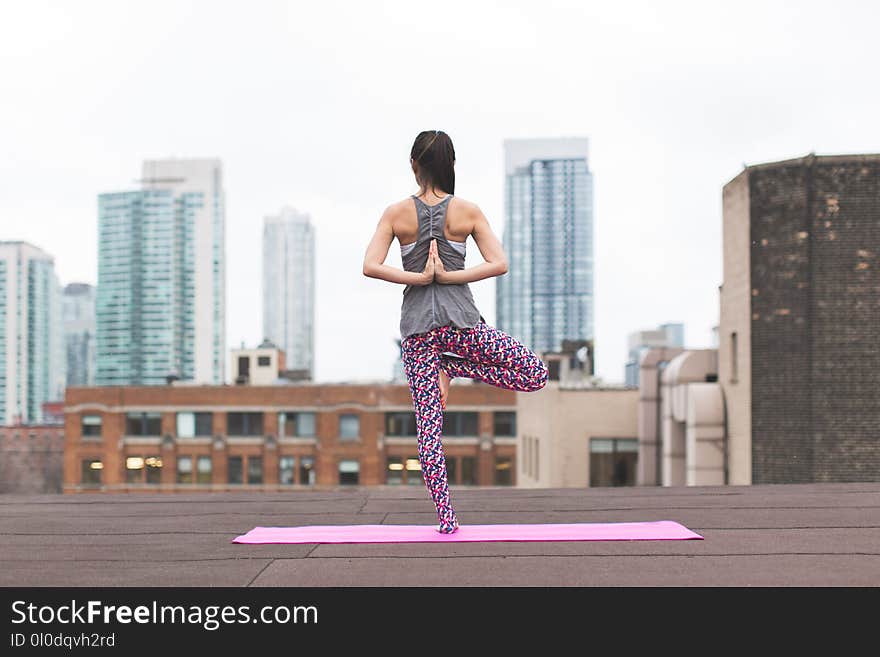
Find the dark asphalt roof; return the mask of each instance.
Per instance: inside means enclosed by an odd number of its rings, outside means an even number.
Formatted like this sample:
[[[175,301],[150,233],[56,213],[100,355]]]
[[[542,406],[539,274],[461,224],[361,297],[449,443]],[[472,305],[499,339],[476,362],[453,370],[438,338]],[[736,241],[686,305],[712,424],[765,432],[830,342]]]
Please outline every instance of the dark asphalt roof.
[[[425,487],[345,488],[268,493],[255,492],[158,494],[0,495],[0,586],[347,586],[351,585],[606,586],[791,586],[880,586],[880,483],[835,483],[736,487],[657,488],[653,487],[575,489],[452,488],[452,498],[461,524],[676,521],[704,536],[705,540],[651,541],[255,545],[233,544],[231,539],[255,527],[318,524],[435,524],[436,517]]]

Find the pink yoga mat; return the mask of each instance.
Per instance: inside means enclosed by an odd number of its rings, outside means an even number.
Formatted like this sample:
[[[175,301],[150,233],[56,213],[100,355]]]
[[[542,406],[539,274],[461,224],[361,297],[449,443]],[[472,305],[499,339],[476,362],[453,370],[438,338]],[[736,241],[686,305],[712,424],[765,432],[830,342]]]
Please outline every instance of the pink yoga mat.
[[[419,525],[356,525],[342,526],[326,525],[291,527],[256,527],[245,534],[234,538],[232,543],[258,544],[273,543],[277,544],[300,543],[395,543],[420,542],[534,541],[599,541],[622,540],[667,540],[704,539],[700,535],[673,521],[623,523],[527,524],[462,525],[453,534],[440,534],[433,526]]]

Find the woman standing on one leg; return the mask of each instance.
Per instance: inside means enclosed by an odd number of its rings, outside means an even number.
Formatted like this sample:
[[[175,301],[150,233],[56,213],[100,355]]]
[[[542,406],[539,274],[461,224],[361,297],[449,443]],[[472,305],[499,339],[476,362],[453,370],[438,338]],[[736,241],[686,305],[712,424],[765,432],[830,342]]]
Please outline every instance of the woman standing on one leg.
[[[459,526],[449,495],[445,458],[441,439],[443,418],[450,378],[464,377],[482,381],[498,387],[525,392],[540,390],[546,383],[549,371],[539,357],[515,338],[485,323],[474,302],[468,283],[507,273],[507,262],[503,249],[478,206],[453,195],[455,153],[449,136],[440,131],[420,132],[411,150],[410,162],[420,192],[387,207],[364,256],[364,275],[404,285],[400,328],[403,363],[412,396],[416,419],[419,457],[424,480],[439,515],[438,531],[451,534]],[[464,269],[466,237],[472,236],[486,261],[474,267]],[[403,270],[383,264],[394,237],[400,242]]]

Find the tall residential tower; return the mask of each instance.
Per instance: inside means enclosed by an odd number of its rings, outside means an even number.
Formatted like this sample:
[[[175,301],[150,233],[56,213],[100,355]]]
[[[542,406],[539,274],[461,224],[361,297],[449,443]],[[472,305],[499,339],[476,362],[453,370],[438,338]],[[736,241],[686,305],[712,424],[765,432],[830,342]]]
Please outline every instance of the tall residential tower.
[[[148,385],[165,383],[168,374],[199,383],[218,384],[225,383],[225,208],[221,161],[214,159],[168,159],[143,162],[142,189],[99,195],[99,254],[97,308],[97,385]]]
[[[70,283],[64,287],[62,301],[62,311],[66,364],[66,386],[93,386],[95,382],[96,366],[95,286],[84,283]]]
[[[61,314],[61,290],[55,270],[53,257],[37,247],[23,241],[0,241],[0,425],[43,423],[43,402],[63,400],[65,374]]]
[[[278,215],[265,217],[263,235],[263,337],[271,341],[285,352],[286,368],[290,370],[306,370],[310,380],[314,375],[315,276],[315,240],[314,229],[308,214],[301,213],[290,207],[284,207]]]
[[[588,138],[509,139],[504,141],[505,161],[505,221],[502,244],[509,261],[509,272],[497,278],[496,297],[497,326],[520,340],[537,352],[562,350],[562,340],[583,340],[592,342],[594,338],[592,175],[588,166]]]
[[[880,481],[880,349],[876,346],[880,319],[880,154],[810,156],[748,166],[723,187],[723,278],[720,309],[718,379],[724,389],[731,482],[745,484]]]

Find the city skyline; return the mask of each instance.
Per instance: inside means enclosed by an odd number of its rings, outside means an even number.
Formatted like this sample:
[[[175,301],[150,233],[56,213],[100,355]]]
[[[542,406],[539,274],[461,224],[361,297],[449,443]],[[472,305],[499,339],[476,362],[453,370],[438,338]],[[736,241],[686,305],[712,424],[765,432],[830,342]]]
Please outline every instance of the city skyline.
[[[319,381],[386,378],[397,351],[394,341],[402,288],[359,275],[364,249],[384,207],[416,191],[407,156],[414,136],[427,127],[445,129],[456,146],[457,195],[480,204],[499,238],[503,229],[503,139],[589,134],[595,183],[596,373],[608,381],[621,381],[627,334],[640,327],[681,320],[688,328],[689,347],[709,346],[717,314],[721,266],[721,187],[747,164],[776,161],[814,151],[819,154],[880,152],[880,128],[873,119],[880,92],[871,84],[872,28],[880,17],[878,7],[843,2],[847,30],[829,30],[822,4],[802,3],[796,16],[773,2],[709,8],[699,3],[594,8],[566,3],[448,4],[442,23],[427,10],[398,3],[340,9],[332,2],[304,10],[269,2],[242,12],[218,3],[64,6],[37,2],[4,7],[0,43],[11,102],[0,108],[5,185],[0,193],[0,238],[25,240],[53,255],[61,282],[97,283],[97,193],[133,187],[136,168],[143,159],[189,156],[222,158],[228,192],[228,270],[226,363],[230,346],[261,342],[260,273],[260,218],[287,201],[313,215],[317,233],[315,377]],[[488,322],[495,319],[495,282],[473,283],[475,301]],[[412,58],[399,56],[420,39],[437,45]],[[347,317],[371,317],[360,325],[355,340]],[[479,263],[479,250],[469,247],[467,267]],[[416,90],[444,89],[428,102]],[[847,94],[815,93],[818,89],[845,89]],[[400,266],[394,247],[386,263]],[[162,89],[162,93],[143,94],[144,85]],[[227,48],[230,34],[237,35],[237,48]]]

